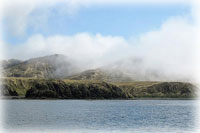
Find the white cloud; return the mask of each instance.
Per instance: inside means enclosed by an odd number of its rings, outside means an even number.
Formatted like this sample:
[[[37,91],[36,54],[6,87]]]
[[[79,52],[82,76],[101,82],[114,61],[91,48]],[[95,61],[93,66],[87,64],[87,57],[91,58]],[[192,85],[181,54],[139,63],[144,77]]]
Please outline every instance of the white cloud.
[[[12,49],[12,53],[7,51],[5,53],[7,54],[7,58],[25,58],[25,59],[37,56],[40,56],[57,53],[64,54],[84,64],[88,64],[89,66],[96,67],[109,62],[131,57],[140,57],[146,60],[146,68],[151,67],[155,69],[159,69],[164,71],[167,73],[174,73],[178,74],[183,73],[192,75],[192,71],[194,68],[194,51],[195,47],[194,43],[196,31],[193,24],[190,24],[188,18],[180,17],[170,19],[162,25],[160,29],[156,31],[152,31],[143,34],[137,38],[134,38],[135,41],[118,36],[104,36],[100,34],[92,35],[88,33],[80,33],[70,36],[65,36],[61,35],[44,37],[43,35],[39,34],[30,36],[27,42],[16,47],[7,44],[6,47]],[[50,14],[49,9],[60,4],[61,4],[63,8],[59,8],[57,12],[63,13],[67,13],[72,15],[81,8],[90,6],[101,5],[126,4],[124,5],[137,4],[193,4],[193,14],[194,18],[198,18],[197,8],[195,8],[196,5],[190,0],[163,0],[162,2],[157,0],[119,0],[115,1],[111,0],[108,1],[104,0],[43,0],[45,1],[37,0],[32,0],[28,1],[20,0],[13,0],[12,3],[9,1],[4,2],[4,19],[8,19],[7,27],[10,27],[10,29],[14,35],[21,35],[25,34],[27,26],[31,25],[37,28],[43,23],[45,24]],[[33,13],[38,9],[42,9],[42,11],[33,15]],[[193,19],[197,22],[199,19]],[[36,20],[38,21],[31,21]]]
[[[59,54],[63,54],[69,57],[82,62],[82,61],[87,63],[89,61],[91,66],[92,65],[98,64],[99,60],[101,60],[105,62],[109,60],[111,60],[125,56],[123,55],[128,45],[125,39],[121,37],[105,36],[103,36],[99,34],[93,35],[88,34],[90,33],[81,33],[71,36],[55,36],[45,37],[41,35],[40,34],[31,36],[26,43],[19,45],[16,46],[12,45],[7,45],[7,57],[13,58],[13,57],[17,58],[21,58],[25,59],[40,56],[48,55],[57,53]],[[12,49],[12,53],[9,52],[9,49]],[[93,64],[90,62],[96,62]]]
[[[162,70],[163,72],[168,74],[171,73],[178,75],[188,76],[193,74],[195,64],[194,60],[194,52],[195,28],[190,22],[187,18],[176,17],[170,19],[163,24],[159,30],[147,32],[136,38],[132,41],[119,36],[104,36],[100,34],[93,35],[88,33],[79,33],[75,35],[69,36],[61,36],[61,35],[45,37],[39,34],[31,36],[28,41],[23,44],[15,46],[13,45],[7,45],[8,47],[6,52],[8,58],[26,58],[24,59],[40,56],[48,55],[57,53],[60,54],[64,54],[69,57],[80,62],[82,66],[83,65],[89,67],[97,67],[115,61],[122,59],[136,57],[142,58],[145,62],[144,70],[149,68]],[[12,53],[8,51],[12,48]],[[135,67],[133,66],[126,66],[129,67]]]
[[[93,66],[98,66],[104,63],[122,58],[131,57],[142,57],[146,62],[146,68],[151,67],[156,69],[160,69],[169,74],[175,73],[176,75],[191,76],[194,72],[198,72],[194,74],[200,77],[199,68],[200,64],[199,61],[199,37],[200,33],[199,7],[195,2],[193,13],[196,23],[195,27],[189,23],[187,19],[181,18],[174,18],[164,23],[159,30],[146,33],[135,39],[136,41],[127,40],[123,37],[105,36],[99,34],[95,35],[92,35],[88,33],[81,33],[71,36],[55,36],[45,37],[39,34],[31,36],[26,43],[16,46],[6,44],[4,49],[6,58],[21,58],[25,59],[49,54],[58,53],[64,54],[73,58],[84,62]],[[40,6],[46,5],[47,8],[64,1],[65,0],[24,0],[26,1],[18,0],[4,0],[4,17],[10,21],[9,26],[14,35],[24,35],[27,27],[27,21],[30,17],[30,14]],[[90,0],[71,0],[68,4],[72,5],[73,8],[69,10],[61,9],[67,12],[72,13],[78,10],[80,6],[89,6],[94,3],[99,4],[110,4],[108,3],[128,4],[136,2],[159,2],[161,4],[187,3],[192,1],[190,0],[131,0],[116,1],[112,0],[108,1],[100,0],[94,2]],[[48,19],[48,11],[40,17],[42,23]],[[0,57],[2,57],[2,42],[0,38]],[[2,4],[0,0],[0,2],[0,7]],[[196,61],[192,60],[196,58]],[[194,69],[195,65],[197,69]],[[2,37],[1,33],[0,37]]]
[[[2,34],[3,33],[2,28],[3,27],[2,24],[2,14],[3,16],[2,7],[2,1],[0,1],[0,59],[4,58],[3,57],[3,53],[2,55],[3,51],[3,47]]]
[[[8,20],[6,22],[6,26],[10,32],[13,36],[17,36],[19,37],[25,35],[26,31],[26,28],[31,25],[33,27],[38,28],[38,26],[42,26],[46,25],[44,24],[48,19],[51,14],[51,9],[56,6],[59,6],[58,11],[60,13],[65,14],[72,15],[76,12],[81,8],[92,6],[101,5],[101,6],[108,5],[121,5],[148,4],[164,4],[162,5],[171,4],[191,4],[191,0],[161,0],[163,1],[157,0],[4,0],[3,2],[4,20]],[[42,7],[43,11],[36,15],[32,16],[32,13],[38,11],[36,10],[41,9]]]
[[[158,31],[154,31],[147,33],[140,38],[139,43],[140,43],[139,54],[146,57],[149,65],[153,65],[153,67],[154,67],[156,63],[158,67],[162,67],[166,73],[173,73],[179,75],[186,74],[193,74],[194,67],[195,61],[193,60],[195,56],[194,51],[195,47],[194,42],[195,36],[194,38],[195,33],[193,25],[190,24],[187,19],[179,18],[174,18],[176,19],[171,19],[162,25],[160,30]]]

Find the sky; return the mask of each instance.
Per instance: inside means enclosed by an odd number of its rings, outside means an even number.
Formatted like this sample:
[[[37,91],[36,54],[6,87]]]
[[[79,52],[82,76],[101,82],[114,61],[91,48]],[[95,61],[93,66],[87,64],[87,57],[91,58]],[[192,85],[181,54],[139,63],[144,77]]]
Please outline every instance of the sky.
[[[136,37],[143,33],[150,31],[159,29],[164,22],[170,18],[177,16],[189,17],[192,21],[191,12],[191,5],[187,4],[163,5],[141,5],[114,5],[98,6],[98,5],[87,7],[80,8],[78,11],[73,11],[71,14],[65,11],[61,11],[66,9],[65,5],[59,4],[50,7],[46,6],[42,6],[31,11],[27,17],[28,20],[26,28],[21,31],[23,33],[17,33],[12,30],[20,31],[20,29],[15,29],[13,20],[12,16],[5,16],[3,20],[4,41],[12,45],[19,44],[24,42],[32,35],[37,34],[41,34],[46,37],[56,35],[73,35],[79,33],[86,32],[92,34],[96,34],[98,33],[105,36],[109,35],[112,36],[121,36],[125,38]],[[20,22],[18,26],[21,26]]]
[[[197,18],[195,4],[187,0],[163,0],[162,2],[155,0],[119,0],[115,1],[111,0],[81,0],[32,0],[28,1],[18,0],[14,0],[11,2],[4,2],[2,19],[3,35],[4,59],[8,59],[12,58],[26,60],[31,58],[54,54],[62,54],[73,60],[80,63],[80,65],[88,69],[95,68],[122,60],[130,60],[138,58],[145,62],[142,69],[145,71],[149,69],[162,71],[162,72],[189,77],[193,75],[195,63],[194,59],[195,43],[195,38],[197,26],[196,24]],[[133,64],[126,65],[128,70],[132,69]]]
[[[199,0],[196,0],[196,3],[190,3],[194,0],[0,0],[0,28],[0,55],[0,59],[8,59],[12,58],[24,60],[36,57],[54,54],[63,54],[79,62],[83,66],[87,68],[96,68],[100,66],[108,64],[115,61],[122,60],[126,62],[123,66],[123,70],[125,69],[137,71],[131,63],[131,59],[138,58],[143,60],[144,64],[140,66],[143,71],[150,69],[166,73],[171,78],[184,77],[188,78],[196,76],[196,82],[200,82],[200,61],[199,63],[200,53],[199,51],[200,47],[199,43],[200,27],[200,8]],[[197,117],[200,118],[200,113]]]

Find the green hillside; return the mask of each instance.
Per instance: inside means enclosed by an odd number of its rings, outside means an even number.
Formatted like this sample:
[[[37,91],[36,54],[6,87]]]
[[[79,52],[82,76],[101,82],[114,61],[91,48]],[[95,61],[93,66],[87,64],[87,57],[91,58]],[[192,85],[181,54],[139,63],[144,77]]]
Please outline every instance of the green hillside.
[[[3,61],[3,74],[4,76],[2,84],[1,91],[4,96],[14,96],[30,98],[50,98],[73,99],[121,99],[148,98],[192,98],[196,97],[196,87],[190,83],[182,82],[168,82],[142,81],[137,81],[138,76],[144,77],[135,71],[131,77],[131,73],[124,72],[114,68],[110,67],[104,67],[96,69],[87,70],[80,73],[80,67],[82,66],[77,66],[75,62],[62,55],[55,54],[53,55],[30,59],[26,61],[22,61],[13,59],[7,61]],[[118,63],[112,67],[117,67],[122,63]],[[136,64],[141,63],[137,61],[130,64]],[[143,74],[148,77],[149,72],[147,74]],[[151,76],[156,73],[150,73]],[[120,66],[123,67],[124,65]]]
[[[75,73],[76,71],[77,73],[77,67],[67,59],[67,57],[60,55],[55,54],[55,55],[46,56],[37,58],[35,58],[25,61],[23,61],[14,65],[12,65],[5,67],[3,71],[3,75],[6,77],[19,77],[38,78],[61,78],[66,77]]]
[[[60,80],[56,79],[52,80],[42,79],[18,78],[5,78],[3,81],[3,85],[2,94],[5,96],[24,96],[27,98],[44,98],[79,99],[121,99],[148,98],[193,98],[196,96],[195,91],[195,86],[189,83],[173,82],[115,82],[94,81],[78,80]]]
[[[117,72],[108,71],[98,68],[100,69],[94,69],[85,71],[71,76],[67,77],[67,79],[74,80],[92,80],[107,81],[112,82],[116,81],[114,82],[121,81],[132,81],[132,79],[126,75],[125,76],[122,72],[116,71]]]

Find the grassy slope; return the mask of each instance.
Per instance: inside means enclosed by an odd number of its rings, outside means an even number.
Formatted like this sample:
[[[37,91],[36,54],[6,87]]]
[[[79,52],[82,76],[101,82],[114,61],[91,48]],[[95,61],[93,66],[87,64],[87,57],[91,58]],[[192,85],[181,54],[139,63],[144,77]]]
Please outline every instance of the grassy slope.
[[[11,63],[4,63],[3,72],[2,72],[5,77],[17,77],[36,78],[57,78],[66,77],[75,73],[73,72],[78,72],[77,70],[77,66],[72,63],[71,62],[68,58],[62,55],[55,54],[55,55],[46,56],[42,57],[34,58],[24,61],[19,62],[15,61],[16,62],[12,61]]]
[[[56,79],[52,80],[28,78],[4,78],[3,83],[4,88],[3,91],[4,95],[13,95],[24,96],[27,94],[28,97],[35,98],[45,97],[52,98],[94,98],[103,99],[101,98],[108,99],[118,98],[151,97],[156,97],[158,98],[163,97],[167,98],[171,97],[176,98],[190,98],[195,96],[195,89],[193,85],[189,83],[173,82],[148,82],[144,81],[130,82],[106,82],[90,80],[91,81],[85,80],[62,80]],[[28,90],[28,95],[27,93]]]
[[[124,98],[128,98],[128,96],[126,96],[126,94],[122,89],[111,84],[105,83],[107,82],[93,81],[83,81],[67,80],[51,79],[48,80],[44,79],[40,79],[20,78],[5,78],[3,84],[4,88],[3,90],[3,94],[9,96],[25,96],[29,98],[62,98],[83,99],[103,99]]]
[[[113,72],[111,71],[107,71],[103,69],[99,69],[101,68],[97,69],[93,69],[82,72],[71,76],[67,77],[67,79],[74,80],[89,80],[94,81],[92,80],[107,81],[131,81],[132,79],[126,75],[121,72],[117,71]]]
[[[178,82],[163,82],[141,81],[138,81],[134,82],[118,82],[112,83],[119,87],[123,89],[127,94],[131,94],[134,97],[152,97],[150,98],[156,97],[161,98],[165,97],[172,98],[187,98],[196,97],[195,90],[196,87],[190,83]]]

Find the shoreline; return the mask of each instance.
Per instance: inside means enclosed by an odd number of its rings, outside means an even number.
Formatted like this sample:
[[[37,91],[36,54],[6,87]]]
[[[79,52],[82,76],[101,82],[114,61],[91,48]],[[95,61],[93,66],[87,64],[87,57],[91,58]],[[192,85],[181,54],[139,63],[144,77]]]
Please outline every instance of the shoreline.
[[[70,99],[64,98],[27,98],[23,96],[4,96],[2,97],[1,95],[0,100],[198,100],[198,98],[174,98],[164,97],[166,98],[154,97],[156,98],[149,97],[133,98],[123,98],[125,99],[121,98],[109,99],[110,98],[106,99],[102,99],[88,98],[79,99],[73,98],[75,99],[70,98],[72,99],[68,98]]]

